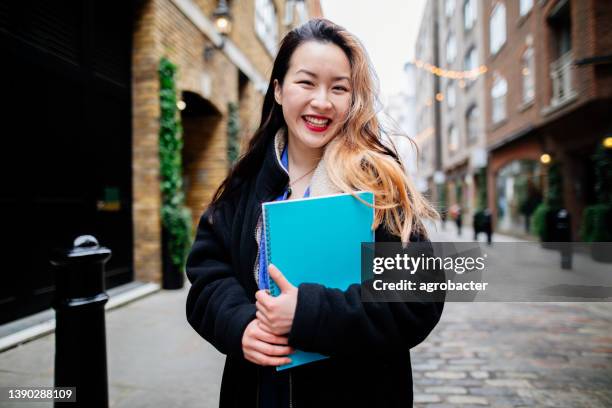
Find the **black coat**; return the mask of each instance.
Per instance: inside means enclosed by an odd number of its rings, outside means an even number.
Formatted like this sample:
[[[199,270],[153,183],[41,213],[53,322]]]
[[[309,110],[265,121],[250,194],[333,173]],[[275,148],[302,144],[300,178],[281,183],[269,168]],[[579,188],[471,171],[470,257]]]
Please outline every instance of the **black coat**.
[[[361,303],[359,285],[353,285],[345,292],[315,284],[300,284],[298,292],[297,308],[289,338],[290,345],[301,350],[319,352],[332,358],[291,369],[291,398],[293,407],[412,407],[412,376],[409,350],[424,340],[437,323],[442,313],[442,303]],[[241,188],[240,194],[220,204],[213,213],[209,209],[201,216],[194,244],[187,261],[187,276],[192,284],[186,303],[187,320],[196,331],[222,353],[227,354],[220,395],[220,407],[257,407],[259,367],[244,358],[241,345],[244,329],[255,317],[255,293],[258,289],[254,276],[254,265],[258,249],[255,233],[262,202],[271,201],[287,186],[288,176],[277,160],[274,143],[269,143],[265,159],[257,176]],[[379,227],[375,234],[377,242],[399,241]]]

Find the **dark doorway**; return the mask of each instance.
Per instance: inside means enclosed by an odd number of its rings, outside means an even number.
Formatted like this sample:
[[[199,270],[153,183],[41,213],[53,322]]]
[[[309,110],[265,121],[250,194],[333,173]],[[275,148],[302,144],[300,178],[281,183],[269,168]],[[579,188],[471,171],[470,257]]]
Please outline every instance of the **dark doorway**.
[[[54,2],[39,0],[13,0],[0,3],[0,40],[3,111],[0,169],[3,182],[0,191],[0,207],[2,246],[2,281],[0,292],[0,324],[49,308],[54,291],[53,276],[48,261],[51,249],[69,246],[75,237],[82,234],[94,234],[101,244],[114,250],[107,267],[107,288],[133,280],[132,255],[131,129],[130,63],[133,12],[131,2],[116,2],[73,0]]]

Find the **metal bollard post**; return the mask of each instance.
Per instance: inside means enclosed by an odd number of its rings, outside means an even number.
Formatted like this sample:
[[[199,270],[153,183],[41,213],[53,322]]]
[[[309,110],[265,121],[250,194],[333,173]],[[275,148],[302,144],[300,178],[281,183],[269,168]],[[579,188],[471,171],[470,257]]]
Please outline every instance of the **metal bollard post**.
[[[555,223],[556,239],[559,243],[559,246],[561,258],[561,269],[572,269],[572,258],[573,256],[571,230],[571,219],[567,210],[561,208],[555,215]]]
[[[73,248],[56,252],[50,262],[56,267],[55,272],[56,291],[53,306],[56,311],[55,352],[55,387],[76,387],[76,403],[55,402],[54,407],[68,406],[73,407],[108,407],[108,388],[105,327],[105,305],[109,298],[105,291],[104,268],[112,253],[110,249],[99,246],[97,239],[89,234],[75,239]]]

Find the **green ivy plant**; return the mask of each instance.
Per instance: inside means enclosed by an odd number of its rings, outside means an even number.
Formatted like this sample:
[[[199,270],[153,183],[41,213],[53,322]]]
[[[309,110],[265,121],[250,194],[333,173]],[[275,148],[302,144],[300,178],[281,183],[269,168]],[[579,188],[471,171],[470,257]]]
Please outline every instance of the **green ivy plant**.
[[[191,212],[185,205],[185,195],[183,191],[182,174],[182,157],[181,152],[183,147],[182,128],[178,114],[175,79],[177,67],[165,57],[160,60],[158,72],[160,80],[160,101],[161,113],[160,118],[159,151],[162,201],[161,210],[162,224],[168,235],[168,249],[173,265],[180,269],[184,267],[187,255],[191,245]]]
[[[587,242],[612,242],[612,232],[609,227],[612,223],[612,150],[606,149],[600,144],[592,157],[595,173],[595,190],[597,203],[589,206],[584,209],[581,226],[580,234],[583,240]]]
[[[547,192],[544,201],[537,206],[531,217],[531,223],[530,227],[532,234],[538,236],[543,243],[549,241],[547,234],[546,221],[549,213],[560,210],[563,205],[563,198],[562,177],[559,163],[555,162],[548,168],[547,187]]]
[[[237,160],[239,156],[240,144],[239,136],[240,128],[239,111],[238,104],[234,102],[230,102],[228,105],[228,123],[227,127],[228,145],[227,153],[229,166],[231,167]]]

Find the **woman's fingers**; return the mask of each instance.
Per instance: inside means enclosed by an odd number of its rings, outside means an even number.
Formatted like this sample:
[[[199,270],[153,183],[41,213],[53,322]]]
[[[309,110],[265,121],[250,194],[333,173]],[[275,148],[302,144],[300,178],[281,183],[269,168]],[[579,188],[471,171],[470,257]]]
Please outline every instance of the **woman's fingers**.
[[[291,363],[291,359],[286,357],[273,357],[265,355],[254,350],[251,350],[247,352],[249,353],[245,353],[245,357],[250,361],[256,364],[264,366],[277,366]]]
[[[256,340],[252,342],[251,347],[253,350],[265,355],[270,356],[286,356],[290,354],[292,350],[292,348],[288,346],[278,345],[271,344],[260,340]]]
[[[288,345],[288,338],[281,336],[277,336],[267,331],[263,328],[264,324],[255,318],[246,328],[242,340],[242,347],[245,358],[250,361],[259,365],[276,366],[290,363],[291,359],[286,357],[295,350]]]
[[[259,331],[254,332],[254,336],[258,339],[267,343],[279,345],[283,345],[288,346],[288,338],[284,336],[278,336],[268,331],[260,324]],[[293,349],[290,350],[293,352]]]
[[[260,324],[259,326],[260,328],[262,323],[264,325],[266,329],[270,329],[272,326],[271,322],[270,321],[263,312],[259,311],[256,311],[256,318],[259,320]],[[270,331],[271,333],[271,330],[267,330]]]
[[[267,313],[269,313],[269,309],[266,304],[258,300],[255,303],[257,310]]]

